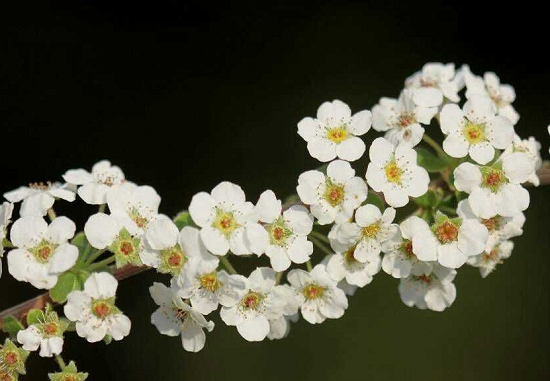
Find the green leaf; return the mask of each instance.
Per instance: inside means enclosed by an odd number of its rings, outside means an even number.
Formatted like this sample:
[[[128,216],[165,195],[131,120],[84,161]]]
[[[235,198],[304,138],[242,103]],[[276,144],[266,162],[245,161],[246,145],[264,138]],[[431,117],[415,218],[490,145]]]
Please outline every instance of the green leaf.
[[[9,334],[11,336],[16,336],[19,330],[25,329],[24,328],[20,321],[15,318],[16,317],[10,316],[8,316],[3,319],[2,324],[2,331]]]
[[[428,208],[433,207],[437,204],[438,200],[438,198],[436,194],[433,190],[428,190],[425,194],[417,198],[413,198],[414,202],[418,205],[424,208]]]
[[[79,251],[79,256],[76,267],[82,267],[82,264],[86,258],[98,251],[92,247],[89,243],[86,237],[84,232],[80,232],[72,239],[71,243],[77,247]]]
[[[367,204],[371,204],[377,207],[382,211],[384,211],[385,206],[385,202],[383,198],[376,193],[372,191],[369,191],[368,194],[367,198],[365,202]]]
[[[197,227],[197,226],[193,221],[191,217],[189,212],[185,211],[182,212],[181,212],[174,218],[174,222],[180,231],[183,227],[189,226],[193,227]]]
[[[74,290],[83,290],[83,285],[89,274],[83,271],[73,272],[74,271],[69,271],[62,274],[59,278],[56,284],[50,291],[50,296],[52,300],[56,302],[61,303],[65,302],[69,293]]]
[[[422,167],[423,167],[429,172],[439,172],[443,170],[447,167],[447,162],[444,160],[436,156],[429,151],[423,148],[416,148],[417,154],[417,164]]]
[[[26,317],[27,324],[28,326],[36,324],[43,323],[45,319],[43,311],[39,309],[32,309],[28,311],[27,318]]]

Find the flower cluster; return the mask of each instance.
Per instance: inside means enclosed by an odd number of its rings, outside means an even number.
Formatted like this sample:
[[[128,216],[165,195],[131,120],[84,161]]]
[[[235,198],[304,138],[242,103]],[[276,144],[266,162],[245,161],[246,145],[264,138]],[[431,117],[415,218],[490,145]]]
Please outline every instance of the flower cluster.
[[[85,380],[87,373],[79,373],[73,361],[66,365],[61,357],[65,335],[73,331],[90,343],[120,341],[130,333],[131,321],[116,305],[117,280],[129,272],[149,268],[168,276],[166,284],[154,283],[148,290],[157,307],[150,320],[162,335],[180,336],[184,350],[198,352],[206,345],[206,333],[215,329],[209,315],[219,311],[223,324],[234,328],[247,341],[284,338],[301,316],[311,325],[342,317],[348,307],[348,297],[372,282],[379,272],[399,280],[398,291],[404,305],[441,312],[455,301],[457,289],[452,282],[463,265],[478,267],[483,278],[513,252],[512,238],[521,235],[529,200],[526,184],[540,185],[536,172],[541,167],[540,144],[533,138],[523,140],[514,132],[519,116],[512,106],[515,96],[512,86],[502,85],[494,73],[475,76],[466,65],[457,71],[453,64],[431,63],[407,79],[397,99],[383,97],[373,109],[352,113],[350,107],[340,100],[322,103],[315,117],[305,117],[296,126],[312,157],[325,164],[298,175],[296,194],[285,203],[271,190],[265,190],[253,204],[239,185],[225,181],[193,196],[187,209],[172,219],[158,212],[161,198],[152,187],[129,182],[120,168],[107,161],[98,162],[90,171],[75,168],[63,174],[64,183],[35,183],[4,194],[8,201],[0,206],[0,256],[7,250],[8,271],[15,279],[49,291],[50,299],[64,308],[51,305],[28,311],[25,324],[12,317],[3,322],[4,330],[12,335],[0,349],[0,379],[15,379],[25,372],[24,362],[29,352],[57,359],[62,371],[50,374],[50,380]],[[99,207],[79,231],[70,218],[55,215],[54,205],[58,200],[75,201],[77,194],[85,203]],[[231,263],[233,255],[249,258],[265,256],[271,267],[258,267],[247,276],[240,275]],[[366,153],[369,135],[373,135],[368,150],[368,165],[361,169],[357,163]],[[428,133],[438,128],[445,138],[440,146]],[[15,203],[20,203],[19,217],[11,223]],[[382,138],[368,133],[372,124],[373,130],[385,133]],[[460,105],[462,91],[466,101]]]

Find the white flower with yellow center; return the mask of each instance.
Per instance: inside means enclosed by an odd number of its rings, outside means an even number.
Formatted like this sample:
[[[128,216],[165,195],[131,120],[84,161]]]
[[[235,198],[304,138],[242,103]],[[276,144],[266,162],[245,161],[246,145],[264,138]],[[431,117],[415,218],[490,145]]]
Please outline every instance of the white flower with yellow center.
[[[149,223],[155,219],[158,215],[158,210],[161,200],[155,189],[149,186],[138,186],[132,183],[125,182],[117,187],[112,188],[110,192],[108,192],[106,197],[108,206],[111,213],[124,227],[131,235],[141,237],[146,231]]]
[[[78,194],[86,203],[97,205],[107,203],[107,194],[115,187],[121,184],[126,180],[123,172],[118,166],[114,166],[106,159],[95,164],[92,168],[91,173],[83,169],[75,169],[67,171],[63,176],[63,179],[70,184],[79,186],[78,190]]]
[[[481,95],[490,97],[496,109],[498,114],[507,118],[515,125],[519,120],[519,115],[512,105],[516,97],[515,89],[511,85],[505,84],[501,84],[498,76],[492,72],[488,72],[482,77],[472,74],[468,66],[464,65],[462,69],[465,84],[467,89],[465,95],[468,99],[476,95]]]
[[[537,171],[539,170],[542,165],[542,160],[540,152],[541,148],[541,144],[533,136],[523,140],[515,133],[512,144],[505,149],[500,158],[501,160],[505,157],[515,152],[520,152],[525,153],[528,157],[534,169],[534,171],[531,175],[527,181],[531,183],[535,186],[540,186],[540,181],[537,175]]]
[[[0,207],[0,278],[2,274],[2,267],[1,258],[3,257],[4,251],[3,241],[7,234],[7,228],[10,222],[13,210],[14,205],[8,202],[4,202]]]
[[[117,341],[121,340],[130,333],[131,323],[130,319],[119,310],[115,305],[116,293],[118,282],[110,273],[103,272],[101,273],[92,273],[84,284],[84,289],[81,291],[76,290],[68,294],[67,299],[67,303],[64,308],[65,316],[71,321],[76,323],[76,331],[79,336],[92,343],[97,342],[108,336]]]
[[[485,248],[489,236],[488,229],[481,223],[475,219],[450,218],[438,211],[435,216],[435,221],[432,225],[430,231],[423,231],[418,234],[418,240],[424,242],[434,241],[435,236],[435,252],[437,256],[437,261],[443,266],[450,268],[459,268],[466,262],[468,258],[482,253]]]
[[[407,278],[401,279],[399,290],[400,296],[404,304],[410,307],[415,306],[420,309],[428,309],[440,312],[451,306],[456,298],[456,286],[452,283],[456,275],[456,270],[449,269],[435,264],[432,270],[429,274],[417,275],[412,275]]]
[[[291,270],[287,276],[288,281],[295,291],[300,307],[302,315],[306,321],[312,324],[319,324],[323,322],[327,319],[337,319],[342,317],[348,306],[348,300],[343,290],[338,287],[338,283],[329,275],[324,264],[317,264],[310,273],[299,269]]]
[[[442,132],[447,136],[443,142],[443,150],[452,157],[459,158],[465,157],[469,154],[472,159],[482,165],[486,164],[494,158],[495,149],[505,149],[512,143],[514,135],[514,127],[508,118],[496,114],[495,108],[490,98],[478,95],[474,95],[469,98],[464,105],[462,110],[455,104],[444,105],[440,115],[440,123]]]
[[[202,241],[200,237],[200,232],[198,229],[188,226],[179,231],[176,225],[166,216],[161,216],[150,224],[145,236],[144,248],[140,253],[140,257],[143,263],[154,268],[159,272],[172,275],[174,277],[184,277],[187,272],[192,266],[191,261],[202,262],[218,262],[217,258],[209,253]]]
[[[533,167],[526,153],[516,152],[506,156],[491,166],[479,166],[469,163],[461,163],[454,171],[454,184],[457,190],[470,194],[468,198],[471,209],[476,216],[484,219],[488,219],[498,215],[505,217],[512,217],[528,208],[530,199],[528,191],[520,185],[529,179],[533,172]]]
[[[422,219],[415,216],[411,216],[399,225],[399,230],[388,240],[382,243],[382,250],[385,254],[382,261],[382,269],[388,274],[395,278],[408,278],[411,274],[418,276],[429,274],[433,267],[431,262],[437,260],[435,237],[431,236],[429,225]]]
[[[347,251],[350,246],[354,245],[353,255],[356,260],[363,263],[375,261],[380,254],[381,250],[381,244],[395,234],[397,230],[397,225],[392,223],[396,214],[395,209],[391,208],[385,209],[383,215],[376,205],[367,204],[358,208],[355,214],[355,222],[345,222],[339,226],[335,225],[329,234],[331,241],[331,245],[336,251],[341,252]]]
[[[502,264],[504,259],[506,259],[510,257],[514,247],[514,242],[506,240],[508,241],[502,241],[493,246],[490,250],[487,250],[481,254],[477,256],[473,257],[468,260],[468,264],[473,266],[479,268],[481,276],[483,279],[495,270],[498,264]]]
[[[281,297],[280,293],[275,291],[280,286],[276,286],[275,273],[271,268],[261,267],[253,271],[248,278],[246,282],[246,291],[242,297],[233,306],[223,306],[220,313],[222,320],[229,326],[235,326],[240,335],[248,341],[261,341],[265,339],[270,331],[269,320],[275,320],[283,316],[284,308],[286,304],[285,300]]]
[[[358,261],[355,256],[357,249],[356,245],[352,245],[347,250],[330,255],[326,264],[326,270],[332,279],[339,282],[345,279],[348,284],[363,287],[370,283],[375,275],[380,271],[381,265],[381,259],[379,255],[362,262]]]
[[[56,199],[62,199],[71,202],[75,200],[75,194],[71,185],[67,184],[55,183],[48,182],[46,183],[33,183],[28,186],[23,186],[4,194],[4,197],[10,202],[15,203],[22,202],[19,213],[21,217],[34,216],[45,216],[50,208],[52,208]]]
[[[208,250],[217,255],[225,255],[230,249],[233,254],[239,255],[252,254],[251,250],[245,241],[245,231],[249,225],[257,224],[257,218],[254,212],[254,207],[252,203],[246,201],[245,194],[239,186],[229,182],[222,182],[213,189],[211,193],[201,192],[193,196],[188,210],[193,220],[201,229],[201,237]]]
[[[301,264],[307,262],[313,252],[313,244],[307,240],[307,235],[311,232],[313,225],[313,217],[304,206],[296,205],[290,207],[283,212],[281,202],[270,189],[269,190],[262,193],[255,208],[256,213],[262,225],[257,224],[248,229],[246,236],[253,252],[259,255],[264,253],[269,257],[272,268],[276,271],[284,271],[293,263]]]
[[[489,235],[486,245],[485,250],[490,252],[495,245],[502,241],[519,236],[523,234],[523,226],[526,219],[524,214],[520,212],[511,217],[504,217],[497,215],[493,217],[485,219],[477,217],[472,210],[468,199],[459,202],[457,209],[458,216],[464,219],[476,219],[488,229]]]
[[[460,100],[458,93],[461,87],[458,77],[455,77],[455,66],[451,63],[447,64],[437,63],[427,63],[420,71],[407,78],[405,82],[405,87],[414,90],[413,99],[414,103],[423,107],[437,107],[443,104],[444,98],[452,102],[457,102]]]
[[[152,298],[159,307],[151,316],[151,321],[161,334],[174,337],[181,336],[182,345],[185,350],[191,352],[198,352],[203,349],[206,341],[206,336],[204,329],[210,332],[214,329],[214,323],[211,321],[207,321],[203,315],[193,307],[183,301],[179,288],[172,282],[170,289],[163,284],[155,282],[149,289]]]
[[[14,222],[10,232],[10,238],[15,248],[8,254],[8,268],[11,275],[17,280],[30,283],[35,287],[41,289],[50,289],[55,285],[60,274],[74,266],[78,257],[78,248],[67,242],[75,235],[76,225],[66,217],[59,217],[55,219],[48,225],[42,217],[23,217]]]
[[[225,270],[217,271],[219,260],[214,257],[213,260],[199,260],[191,259],[189,265],[189,270],[179,276],[176,280],[181,288],[179,295],[185,299],[189,299],[193,308],[203,315],[206,315],[217,309],[218,305],[229,307],[233,306],[242,298],[246,291],[246,287],[247,283],[246,278],[240,275],[229,275]]]
[[[381,98],[378,105],[373,108],[373,128],[377,131],[387,132],[383,136],[393,144],[408,143],[412,146],[416,146],[421,141],[425,130],[420,124],[429,125],[433,117],[437,114],[438,110],[436,107],[424,107],[415,105],[412,100],[412,96],[414,92],[412,89],[406,89],[400,94],[399,99],[385,98]]]
[[[308,144],[306,145],[311,156],[322,162],[329,162],[337,157],[343,160],[354,161],[360,158],[365,151],[365,144],[358,136],[364,135],[371,128],[371,112],[366,110],[357,113],[352,116],[351,111],[348,105],[338,100],[331,102],[325,102],[318,109],[316,118],[307,117],[301,120],[298,124],[298,133]]]
[[[404,143],[397,146],[397,147],[384,138],[377,138],[373,142],[369,150],[369,156],[371,161],[368,166],[366,176],[369,186],[377,192],[382,192],[387,203],[393,207],[401,207],[407,204],[409,200],[409,196],[414,197],[419,197],[427,192],[430,179],[427,171],[423,168],[417,165],[417,154],[409,145]]]
[[[63,338],[63,334],[69,322],[60,320],[56,312],[47,310],[46,313],[43,312],[39,322],[32,324],[25,329],[21,330],[17,333],[17,339],[24,349],[28,351],[35,351],[40,348],[39,356],[43,357],[51,357],[54,355],[59,355],[62,351],[64,342]]]
[[[347,221],[352,217],[354,210],[360,206],[363,201],[367,199],[367,186],[364,180],[359,177],[355,177],[355,171],[348,162],[340,160],[335,160],[328,165],[326,177],[322,172],[315,170],[308,171],[301,174],[298,180],[297,192],[300,198],[303,203],[310,206],[312,214],[318,219],[318,223],[322,225],[329,224],[333,222],[340,223]]]

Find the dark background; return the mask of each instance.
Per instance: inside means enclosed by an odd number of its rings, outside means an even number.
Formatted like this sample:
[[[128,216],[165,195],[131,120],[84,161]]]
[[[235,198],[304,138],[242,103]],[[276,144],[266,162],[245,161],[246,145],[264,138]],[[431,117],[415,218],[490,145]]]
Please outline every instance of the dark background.
[[[545,12],[537,8],[502,2],[487,8],[461,2],[396,4],[341,2],[285,5],[277,2],[261,8],[255,3],[235,5],[196,1],[104,4],[95,2],[42,1],[34,3],[19,2],[19,9],[2,8],[3,39],[1,59],[1,113],[2,192],[33,181],[59,180],[66,169],[91,166],[105,157],[122,167],[130,181],[153,185],[163,198],[162,212],[172,215],[187,207],[193,193],[210,189],[223,179],[239,183],[253,202],[268,187],[281,196],[293,193],[298,174],[319,165],[307,152],[305,143],[296,133],[296,123],[304,116],[313,115],[321,102],[337,98],[346,101],[354,111],[372,107],[381,96],[397,96],[405,78],[429,61],[469,63],[474,72],[495,71],[505,83],[512,83],[519,97],[514,104],[522,116],[515,130],[524,137],[532,135],[543,143],[543,156],[548,159],[549,79]],[[216,329],[208,335],[206,348],[198,354],[185,353],[178,339],[161,336],[148,321],[154,307],[147,290],[153,280],[168,280],[151,272],[122,282],[117,303],[133,320],[132,334],[120,343],[91,345],[73,335],[66,342],[65,359],[73,359],[96,380],[394,380],[540,380],[548,378],[548,257],[550,247],[548,235],[549,189],[533,189],[524,236],[517,239],[513,258],[482,282],[476,269],[462,268],[457,279],[458,297],[451,309],[440,314],[404,307],[397,293],[397,281],[382,274],[350,300],[350,308],[342,319],[313,327],[301,320],[285,341],[248,343],[216,317]],[[6,308],[38,293],[30,285],[15,282],[6,269],[0,283],[0,308]],[[29,380],[44,380],[46,372],[57,369],[53,361],[34,356],[28,361]],[[82,224],[84,215],[95,211],[80,204],[59,204],[59,210]],[[359,162],[358,173],[363,176],[366,166]],[[439,131],[429,132],[440,140]]]

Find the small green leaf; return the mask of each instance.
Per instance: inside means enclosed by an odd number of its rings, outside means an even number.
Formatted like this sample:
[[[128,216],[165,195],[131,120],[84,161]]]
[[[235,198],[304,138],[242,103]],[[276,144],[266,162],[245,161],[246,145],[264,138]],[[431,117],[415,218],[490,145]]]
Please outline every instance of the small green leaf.
[[[74,290],[82,290],[84,282],[87,277],[83,271],[75,272],[69,271],[62,274],[59,278],[56,284],[50,291],[50,296],[52,300],[56,302],[61,303],[65,302],[69,293]]]
[[[112,336],[108,334],[104,337],[103,341],[105,342],[106,346],[107,345],[111,344],[112,340]]]
[[[365,202],[367,204],[371,204],[377,207],[383,212],[385,208],[385,202],[383,198],[376,193],[372,191],[369,191],[368,194],[367,198]]]
[[[2,324],[2,331],[9,334],[11,336],[16,336],[19,330],[25,329],[24,328],[20,321],[15,318],[16,317],[10,316],[8,316],[3,319]]]
[[[428,208],[436,206],[437,202],[438,202],[438,198],[436,194],[433,190],[428,190],[425,194],[417,198],[413,198],[414,202],[418,205],[424,208]]]
[[[42,310],[36,309],[32,309],[28,311],[27,318],[26,317],[27,325],[29,326],[35,324],[43,323],[45,319],[44,318],[44,314]]]
[[[439,172],[445,169],[447,165],[446,161],[436,156],[429,151],[423,148],[416,148],[417,154],[417,164],[425,169],[429,172]]]
[[[197,226],[193,221],[191,217],[189,212],[185,211],[182,212],[181,212],[174,218],[174,222],[180,231],[183,227],[189,226],[193,227],[197,227]]]

